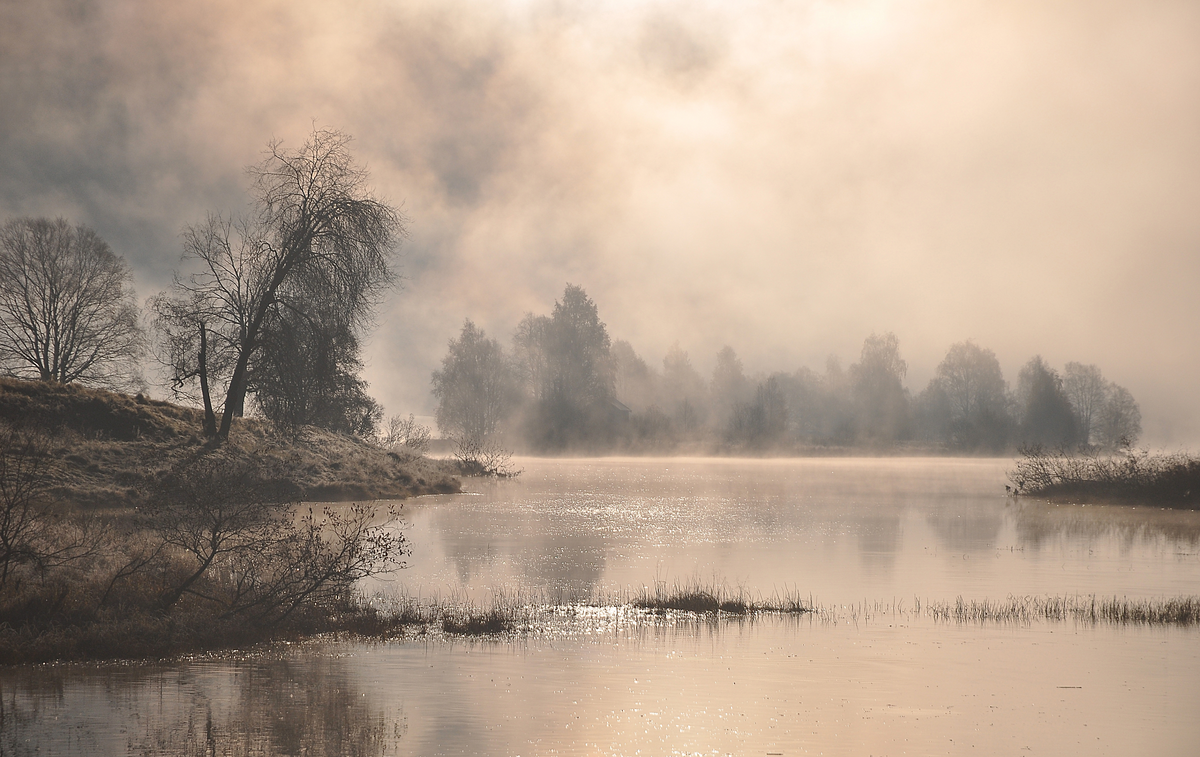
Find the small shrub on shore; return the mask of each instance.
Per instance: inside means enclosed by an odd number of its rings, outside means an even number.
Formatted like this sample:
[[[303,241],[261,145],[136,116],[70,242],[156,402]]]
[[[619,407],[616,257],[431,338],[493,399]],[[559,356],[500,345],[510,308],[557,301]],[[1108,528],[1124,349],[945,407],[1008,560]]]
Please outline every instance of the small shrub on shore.
[[[1088,452],[1074,454],[1063,450],[1050,451],[1038,445],[1021,449],[1022,457],[1008,476],[1016,494],[1042,497],[1062,501],[1085,501],[1094,503],[1142,504],[1176,508],[1200,509],[1200,458],[1185,453],[1161,454],[1128,450],[1118,455],[1104,455]]]

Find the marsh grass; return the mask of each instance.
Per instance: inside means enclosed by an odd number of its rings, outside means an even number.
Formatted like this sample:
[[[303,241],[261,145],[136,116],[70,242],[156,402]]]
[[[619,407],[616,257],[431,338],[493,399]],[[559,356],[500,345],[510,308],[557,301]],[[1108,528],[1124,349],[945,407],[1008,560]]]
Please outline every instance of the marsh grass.
[[[631,602],[634,607],[658,611],[671,610],[701,614],[712,613],[722,613],[734,615],[747,615],[759,613],[803,614],[811,611],[811,600],[804,600],[796,590],[775,591],[770,597],[756,596],[744,587],[731,589],[723,582],[716,580],[704,582],[693,579],[686,582],[669,584],[664,581],[656,581],[652,587],[643,586]]]
[[[1193,626],[1200,623],[1200,597],[1180,597],[1157,599],[1136,599],[1090,596],[1010,597],[1000,601],[977,600],[967,601],[960,597],[952,602],[936,602],[925,605],[925,612],[935,620],[963,623],[988,623],[1029,625],[1036,621],[1064,622],[1071,621],[1088,624]]]

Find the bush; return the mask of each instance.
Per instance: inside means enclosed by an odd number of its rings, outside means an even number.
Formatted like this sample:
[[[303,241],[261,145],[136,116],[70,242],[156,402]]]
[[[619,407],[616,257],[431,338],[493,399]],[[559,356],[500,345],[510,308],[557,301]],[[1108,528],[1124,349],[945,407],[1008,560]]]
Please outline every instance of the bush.
[[[1147,504],[1165,507],[1200,509],[1200,459],[1186,453],[1162,454],[1128,450],[1116,455],[1104,455],[1092,452],[1073,453],[1063,450],[1051,451],[1037,445],[1020,449],[1022,457],[1008,476],[1017,494],[1103,503]]]

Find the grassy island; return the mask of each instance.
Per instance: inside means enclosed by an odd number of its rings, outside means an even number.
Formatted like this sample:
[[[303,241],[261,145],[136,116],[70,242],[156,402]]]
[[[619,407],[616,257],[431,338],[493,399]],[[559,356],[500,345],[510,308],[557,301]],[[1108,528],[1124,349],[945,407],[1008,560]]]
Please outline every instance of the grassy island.
[[[1160,454],[1129,450],[1113,455],[1048,450],[1041,447],[1022,448],[1022,456],[1008,476],[1017,495],[1038,497],[1057,502],[1141,505],[1183,509],[1200,509],[1200,458],[1186,453]]]

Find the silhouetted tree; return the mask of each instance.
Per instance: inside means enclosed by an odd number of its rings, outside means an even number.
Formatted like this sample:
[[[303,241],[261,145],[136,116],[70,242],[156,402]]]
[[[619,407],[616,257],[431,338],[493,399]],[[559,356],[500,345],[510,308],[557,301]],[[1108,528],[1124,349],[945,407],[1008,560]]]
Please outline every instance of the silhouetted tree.
[[[200,269],[186,277],[176,276],[172,296],[154,300],[159,326],[165,330],[166,365],[178,368],[172,378],[178,387],[196,380],[203,383],[224,382],[224,398],[219,426],[211,416],[206,422],[218,438],[227,438],[233,417],[242,414],[253,364],[262,345],[265,327],[284,309],[308,315],[316,305],[339,307],[346,324],[365,325],[379,292],[392,281],[391,254],[402,229],[400,216],[394,209],[372,197],[366,185],[367,173],[350,158],[347,135],[334,131],[316,129],[300,149],[288,152],[279,142],[270,143],[266,160],[251,170],[255,211],[251,217],[231,221],[215,215],[185,231],[184,259]],[[197,359],[174,353],[181,349],[192,349]]]
[[[788,415],[787,402],[780,385],[780,376],[771,376],[757,385],[753,401],[741,402],[735,405],[727,433],[730,440],[754,449],[768,448],[781,442],[787,429]]]
[[[541,337],[545,366],[530,433],[535,445],[547,449],[564,449],[578,443],[594,444],[605,440],[611,432],[615,377],[610,353],[611,343],[604,323],[599,319],[596,305],[579,286],[568,284],[561,301],[557,301],[548,323],[544,323]]]
[[[71,226],[65,219],[19,218],[0,226],[0,367],[19,375],[64,383],[82,381],[117,387],[133,383],[133,361],[142,353],[144,342],[129,267],[93,230],[83,225]]]
[[[905,437],[909,434],[909,417],[908,396],[902,382],[908,368],[906,362],[900,357],[897,338],[894,333],[889,332],[882,335],[872,334],[864,341],[860,361],[850,367],[850,394],[855,407],[857,436],[862,441],[874,443],[889,443]]]
[[[1007,388],[998,360],[993,352],[967,341],[952,345],[943,361],[938,366],[935,377],[920,404],[927,421],[943,407],[940,403],[944,397],[945,424],[941,437],[951,446],[963,450],[988,449],[996,452],[1007,444],[1010,421],[1008,406]]]
[[[715,366],[710,384],[710,395],[717,424],[728,424],[734,407],[739,403],[748,400],[749,383],[745,375],[742,362],[731,347],[726,345],[717,353]]]
[[[656,397],[658,377],[648,365],[634,350],[631,344],[624,340],[615,340],[610,351],[614,368],[614,386],[617,399],[636,410],[643,410],[655,403]]]
[[[703,379],[691,364],[688,354],[675,342],[664,358],[662,378],[660,384],[661,406],[667,409],[678,429],[686,434],[694,433],[705,420],[707,413],[707,388]]]
[[[248,384],[257,406],[264,416],[286,429],[312,425],[338,432],[368,438],[374,436],[383,413],[381,407],[367,392],[367,384],[359,376],[362,366],[358,339],[348,325],[325,308],[310,315],[289,310],[278,311],[263,329],[260,349],[253,361]]]
[[[1103,377],[1099,368],[1094,365],[1086,365],[1076,362],[1068,362],[1065,367],[1065,373],[1063,379],[1063,389],[1075,413],[1079,428],[1079,438],[1082,443],[1091,443],[1093,425],[1107,402],[1110,390],[1109,384]]]
[[[436,418],[438,426],[446,436],[476,445],[489,441],[512,412],[519,398],[519,392],[510,361],[497,341],[490,338],[470,320],[466,320],[458,338],[450,341],[441,369],[432,373],[433,393],[438,400]]]
[[[1039,354],[1031,359],[1021,370],[1018,377],[1018,401],[1021,412],[1020,432],[1022,441],[1028,444],[1039,444],[1049,447],[1069,447],[1081,442],[1077,421],[1069,400],[1064,392],[1059,374],[1047,365]]]
[[[542,400],[549,386],[547,370],[547,353],[550,318],[546,316],[537,316],[527,312],[513,334],[513,362],[518,380],[529,398],[536,401]]]
[[[1097,441],[1101,446],[1111,450],[1127,449],[1134,446],[1141,434],[1141,414],[1138,405],[1128,390],[1118,385],[1111,385],[1107,400],[1099,412],[1096,427]]]

